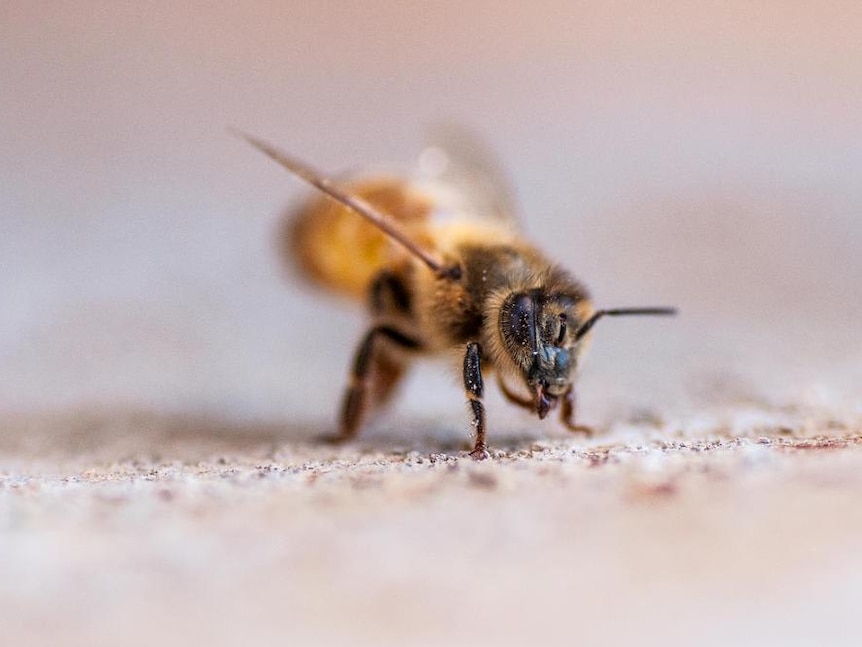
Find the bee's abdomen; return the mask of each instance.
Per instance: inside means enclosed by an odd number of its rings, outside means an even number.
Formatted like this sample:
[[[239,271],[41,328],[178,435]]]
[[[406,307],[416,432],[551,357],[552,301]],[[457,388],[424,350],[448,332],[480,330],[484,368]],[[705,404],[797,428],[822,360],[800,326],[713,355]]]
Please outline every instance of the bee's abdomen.
[[[385,234],[358,214],[324,196],[316,196],[288,213],[281,238],[281,248],[287,262],[313,283],[352,298],[365,299],[368,295],[371,282],[381,270],[390,265],[403,255],[403,251],[394,245]],[[432,207],[428,198],[401,179],[394,177],[387,177],[344,183],[343,188],[365,200],[409,229],[417,228],[428,220]]]

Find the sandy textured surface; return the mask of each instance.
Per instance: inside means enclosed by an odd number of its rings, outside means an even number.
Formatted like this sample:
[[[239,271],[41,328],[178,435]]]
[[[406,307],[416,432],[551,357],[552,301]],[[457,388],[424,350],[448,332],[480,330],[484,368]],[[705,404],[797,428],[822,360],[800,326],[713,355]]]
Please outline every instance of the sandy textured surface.
[[[861,636],[856,619],[862,587],[862,507],[862,428],[824,420],[777,427],[756,423],[736,434],[719,428],[694,436],[644,423],[606,430],[594,440],[539,439],[526,434],[497,439],[494,460],[477,464],[458,449],[458,441],[415,435],[410,442],[380,433],[355,447],[328,448],[276,425],[232,426],[212,420],[139,414],[78,415],[4,421],[0,470],[0,607],[7,644],[323,644],[573,644],[857,644]]]
[[[453,2],[142,2],[3,0],[0,4],[0,646],[430,644],[860,645],[862,594],[862,253],[862,2],[804,2]],[[334,173],[381,163],[410,168],[423,144],[423,129],[443,118],[475,128],[496,148],[515,185],[529,236],[591,287],[599,307],[675,304],[680,318],[602,321],[579,382],[580,420],[599,430],[592,439],[575,438],[507,406],[493,389],[487,398],[492,461],[477,465],[464,457],[468,426],[456,367],[417,367],[391,414],[372,425],[355,445],[332,449],[313,440],[330,429],[351,351],[365,324],[359,314],[285,281],[272,238],[285,205],[305,194],[281,170],[224,131],[229,124],[260,135]]]

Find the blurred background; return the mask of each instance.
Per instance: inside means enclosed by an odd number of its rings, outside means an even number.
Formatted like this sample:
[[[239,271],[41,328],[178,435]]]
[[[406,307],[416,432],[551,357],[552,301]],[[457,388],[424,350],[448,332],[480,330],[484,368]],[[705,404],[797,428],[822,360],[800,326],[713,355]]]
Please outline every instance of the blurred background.
[[[286,278],[274,250],[273,235],[284,207],[307,193],[279,168],[225,132],[229,124],[255,133],[334,173],[384,163],[409,166],[422,148],[427,127],[445,119],[475,129],[495,148],[513,180],[530,236],[587,283],[601,306],[676,304],[684,314],[677,320],[624,320],[602,323],[581,383],[582,419],[593,422],[635,415],[640,409],[672,415],[730,403],[821,408],[837,415],[858,414],[862,375],[858,327],[862,270],[862,5],[856,2],[577,3],[244,2],[238,5],[191,2],[7,2],[0,7],[0,407],[14,412],[96,406],[165,411],[204,411],[231,418],[299,419],[329,425],[352,348],[365,323],[360,311],[323,297]],[[412,417],[445,410],[459,431],[465,426],[458,382],[432,367],[414,374],[397,414]]]

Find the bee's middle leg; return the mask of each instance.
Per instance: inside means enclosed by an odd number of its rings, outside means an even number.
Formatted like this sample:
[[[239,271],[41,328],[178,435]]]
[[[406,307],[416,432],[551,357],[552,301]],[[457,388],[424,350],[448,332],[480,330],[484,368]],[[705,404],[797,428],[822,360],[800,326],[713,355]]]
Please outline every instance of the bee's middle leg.
[[[353,438],[357,433],[369,408],[370,400],[374,399],[377,404],[385,402],[391,394],[403,371],[403,365],[388,354],[380,346],[380,341],[385,340],[403,349],[417,349],[421,345],[412,338],[389,326],[379,325],[371,328],[364,336],[358,347],[353,360],[348,388],[343,398],[336,441],[344,441]]]

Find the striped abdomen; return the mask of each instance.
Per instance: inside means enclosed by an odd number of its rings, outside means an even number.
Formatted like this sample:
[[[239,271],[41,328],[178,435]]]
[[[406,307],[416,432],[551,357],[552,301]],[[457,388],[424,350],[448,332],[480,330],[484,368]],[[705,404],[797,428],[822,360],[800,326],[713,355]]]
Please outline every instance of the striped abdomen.
[[[310,281],[340,294],[365,300],[372,280],[381,270],[404,256],[405,252],[376,227],[349,209],[324,196],[314,196],[288,214],[282,239],[282,250],[288,262]],[[428,220],[433,206],[430,198],[398,177],[380,177],[361,181],[347,182],[342,185],[343,189],[362,198],[413,232],[414,237],[421,240],[423,226]]]

